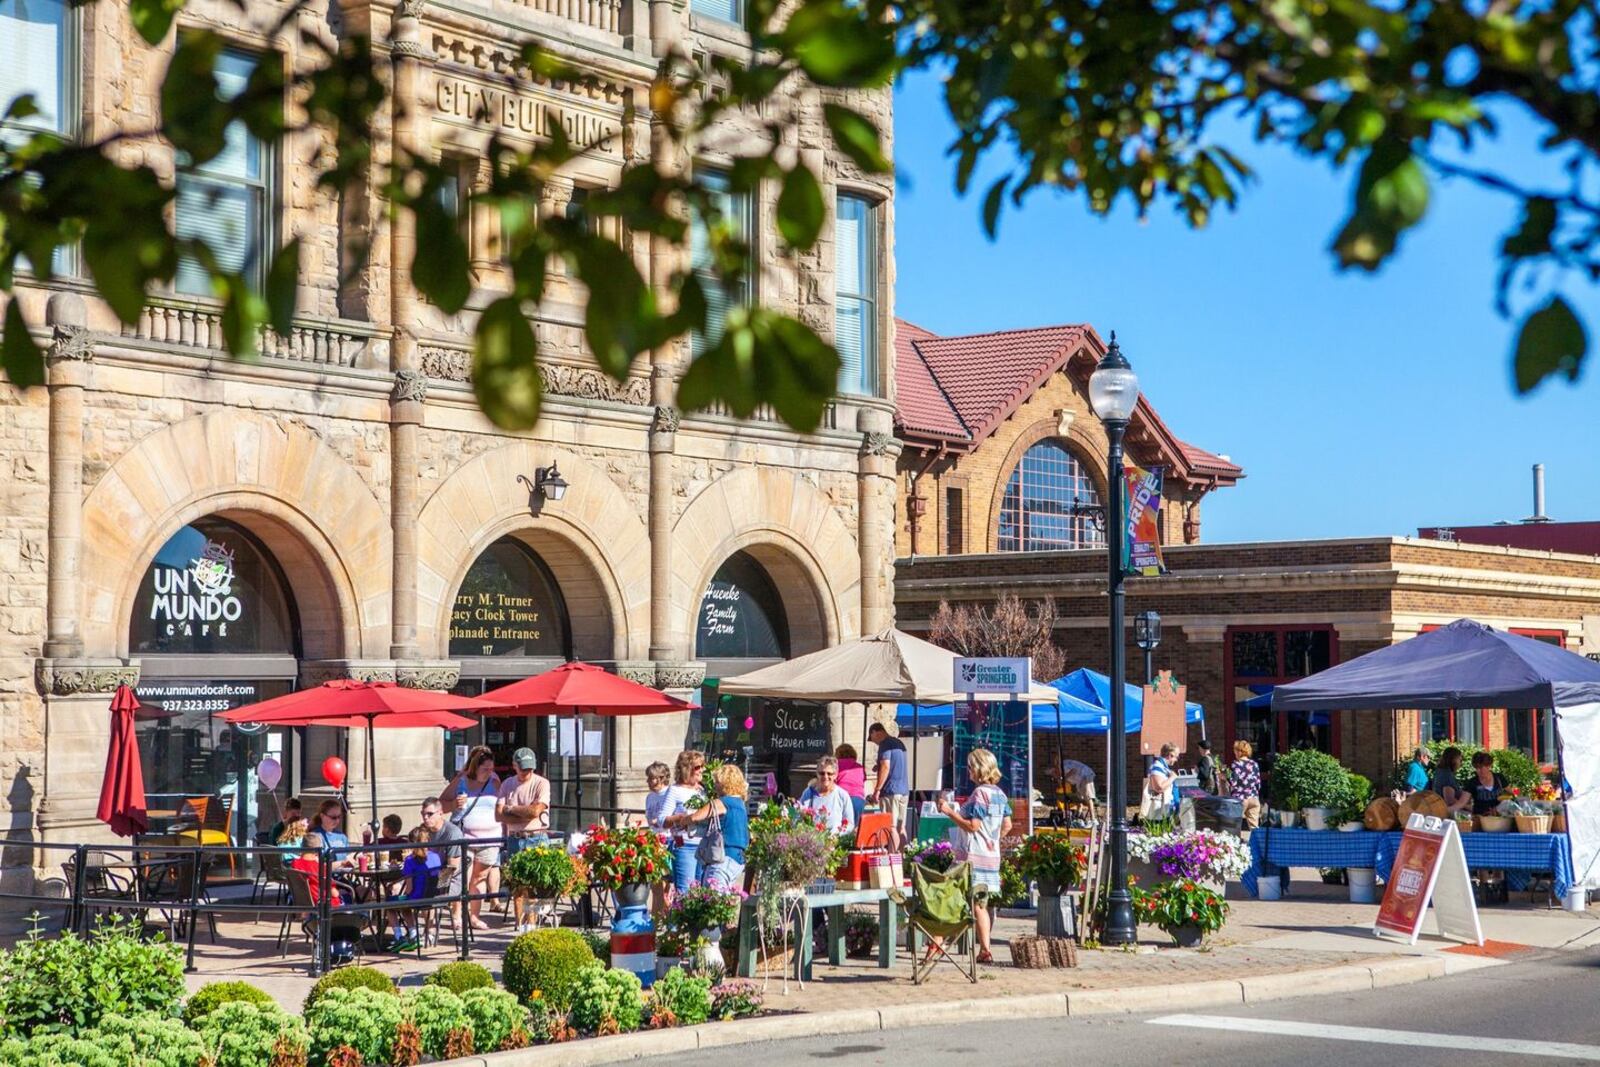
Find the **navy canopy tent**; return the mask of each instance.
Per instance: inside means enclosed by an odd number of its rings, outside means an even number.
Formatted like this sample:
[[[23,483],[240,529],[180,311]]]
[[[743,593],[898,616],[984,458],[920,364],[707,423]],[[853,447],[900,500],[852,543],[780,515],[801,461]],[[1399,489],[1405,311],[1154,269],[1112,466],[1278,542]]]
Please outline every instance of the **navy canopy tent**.
[[[1272,690],[1272,708],[1279,711],[1492,708],[1551,708],[1555,716],[1562,771],[1567,792],[1566,819],[1577,883],[1589,888],[1600,887],[1600,664],[1545,642],[1500,631],[1471,620],[1463,619]]]

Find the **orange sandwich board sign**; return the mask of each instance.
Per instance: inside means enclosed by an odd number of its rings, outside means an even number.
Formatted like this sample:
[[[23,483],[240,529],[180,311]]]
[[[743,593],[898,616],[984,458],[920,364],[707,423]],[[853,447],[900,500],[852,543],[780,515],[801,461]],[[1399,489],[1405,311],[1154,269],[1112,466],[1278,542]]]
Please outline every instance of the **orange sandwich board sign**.
[[[1432,902],[1440,936],[1482,946],[1484,941],[1462,843],[1454,821],[1413,813],[1404,830],[1399,850],[1390,873],[1374,929],[1375,935],[1402,938],[1410,944],[1416,944],[1428,906]]]

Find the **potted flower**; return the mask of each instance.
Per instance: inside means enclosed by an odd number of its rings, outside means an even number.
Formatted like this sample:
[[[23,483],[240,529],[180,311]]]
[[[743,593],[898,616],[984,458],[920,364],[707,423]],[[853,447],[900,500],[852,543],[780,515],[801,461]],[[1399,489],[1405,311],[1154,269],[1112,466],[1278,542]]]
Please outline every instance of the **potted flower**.
[[[1175,879],[1148,890],[1135,887],[1131,889],[1136,916],[1140,921],[1156,926],[1168,934],[1181,947],[1197,947],[1211,934],[1223,927],[1229,907],[1223,897],[1200,883],[1187,879]]]
[[[590,882],[613,891],[621,907],[647,907],[651,884],[667,880],[671,874],[671,858],[668,849],[657,834],[647,828],[639,827],[612,827],[591,826],[580,853],[588,868]]]
[[[694,951],[684,953],[697,969],[709,973],[722,973],[726,967],[720,948],[723,929],[738,921],[740,908],[745,896],[742,890],[724,891],[708,885],[696,885],[678,897],[667,913],[666,925],[677,932]]]
[[[579,894],[587,888],[587,880],[581,863],[560,846],[539,846],[524,849],[507,859],[502,868],[503,879],[509,888],[538,900],[544,900]]]
[[[955,855],[953,847],[948,840],[928,841],[920,848],[908,856],[911,864],[919,864],[940,872],[948,871],[955,864]]]
[[[750,843],[746,853],[746,871],[752,879],[761,922],[770,927],[780,920],[783,892],[800,890],[835,871],[845,853],[840,838],[827,830],[825,824],[799,809],[770,802],[754,815],[750,822]]]
[[[1166,835],[1147,843],[1147,861],[1162,880],[1177,879],[1199,881],[1208,890],[1220,895],[1227,879],[1241,877],[1251,861],[1241,837],[1206,830],[1197,830]]]
[[[1024,879],[1038,882],[1039,900],[1036,915],[1036,935],[1043,937],[1066,937],[1073,933],[1063,895],[1081,880],[1086,858],[1085,850],[1073,844],[1068,834],[1061,832],[1038,831],[1024,839],[1013,856],[1018,871]]]

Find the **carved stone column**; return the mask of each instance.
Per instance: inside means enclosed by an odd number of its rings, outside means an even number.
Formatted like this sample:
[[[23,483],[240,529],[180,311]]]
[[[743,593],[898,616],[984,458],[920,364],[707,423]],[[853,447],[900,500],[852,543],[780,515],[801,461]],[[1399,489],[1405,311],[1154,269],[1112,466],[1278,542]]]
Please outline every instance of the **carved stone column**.
[[[674,632],[672,604],[672,546],[673,524],[671,504],[675,466],[674,457],[675,438],[680,419],[678,409],[661,401],[667,397],[673,383],[668,368],[658,367],[653,375],[653,388],[658,402],[651,425],[649,441],[650,485],[648,528],[651,546],[651,622],[649,656],[654,661],[686,658],[690,651],[683,647],[683,639]]]
[[[861,413],[861,426],[864,431],[858,466],[858,546],[860,554],[860,629],[863,634],[874,633],[891,626],[893,621],[892,589],[893,495],[895,480],[895,458],[899,450],[898,443],[889,429],[887,413],[864,408]]]
[[[417,642],[417,539],[419,441],[427,381],[419,370],[420,360],[415,329],[417,300],[409,272],[416,249],[414,220],[407,212],[398,212],[391,226],[390,324],[393,331],[392,368],[396,377],[391,398],[390,445],[391,520],[393,549],[390,658],[410,661],[421,657]],[[426,55],[420,25],[421,0],[403,0],[396,8],[391,30],[393,73],[393,134],[395,155],[417,151],[417,110],[420,105],[420,59]]]
[[[82,534],[84,389],[88,375],[88,363],[93,357],[93,342],[86,328],[86,311],[82,299],[76,294],[60,291],[49,298],[46,317],[55,334],[47,354],[49,398],[49,477],[47,581],[47,634],[42,653],[49,658],[76,658],[85,654],[79,624],[82,609],[79,582]]]

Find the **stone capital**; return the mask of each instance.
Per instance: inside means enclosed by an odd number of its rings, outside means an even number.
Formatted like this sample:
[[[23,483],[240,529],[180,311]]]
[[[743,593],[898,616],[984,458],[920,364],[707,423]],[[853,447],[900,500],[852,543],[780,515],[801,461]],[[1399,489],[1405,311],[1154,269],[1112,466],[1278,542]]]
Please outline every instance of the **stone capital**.
[[[426,401],[427,393],[427,376],[418,370],[402,369],[395,372],[391,395],[391,401],[395,403],[411,402],[422,403]]]
[[[411,661],[397,664],[396,679],[401,686],[414,689],[447,690],[454,688],[460,682],[460,664],[453,661]]]
[[[882,431],[870,431],[864,434],[860,451],[860,455],[868,457],[879,457],[888,456],[897,451],[895,437],[890,433]]]
[[[94,336],[85,326],[65,324],[57,324],[52,327],[52,338],[45,357],[49,363],[80,361],[91,361],[94,356]]]
[[[666,434],[676,433],[680,427],[681,419],[681,413],[676,407],[669,405],[657,405],[654,410],[654,414],[651,428],[653,433]]]
[[[121,684],[136,685],[140,675],[140,662],[136,660],[42,659],[36,660],[35,679],[41,695],[70,696],[79,694],[112,693]]]
[[[298,682],[303,689],[338,680],[379,681],[396,682],[396,666],[393,661],[333,659],[329,660],[301,661]]]
[[[624,679],[641,685],[654,686],[656,675],[656,664],[652,661],[626,661],[615,664],[616,674]]]
[[[694,689],[703,684],[706,674],[706,664],[702,662],[657,662],[655,687],[663,690],[680,689]]]

